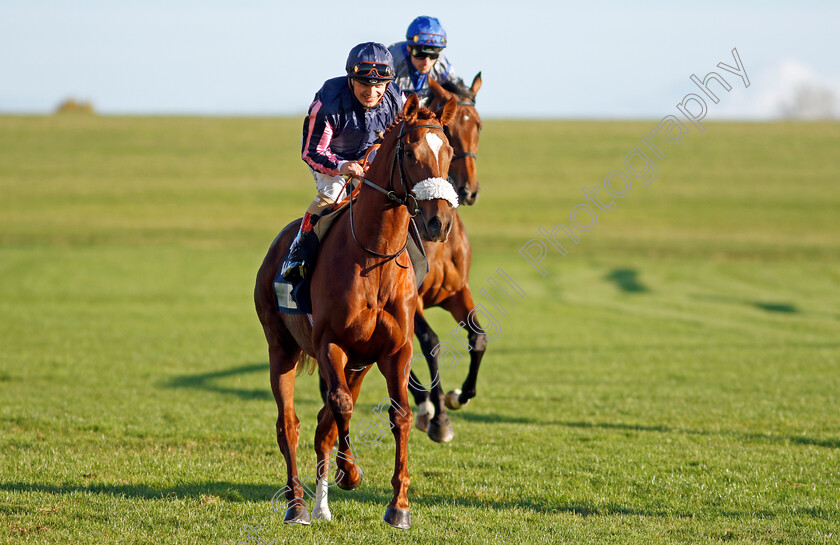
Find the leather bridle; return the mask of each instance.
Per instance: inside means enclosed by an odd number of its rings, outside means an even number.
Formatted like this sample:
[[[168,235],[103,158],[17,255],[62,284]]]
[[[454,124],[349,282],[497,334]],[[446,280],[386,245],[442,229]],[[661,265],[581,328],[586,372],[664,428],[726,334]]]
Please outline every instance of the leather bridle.
[[[444,128],[440,125],[426,124],[410,127],[406,130],[405,121],[403,121],[397,141],[397,146],[392,164],[389,189],[384,188],[365,178],[361,179],[361,183],[386,195],[389,200],[400,206],[406,206],[413,221],[419,210],[419,205],[416,197],[409,188],[405,180],[411,181],[405,169],[403,157],[404,155],[403,138],[412,132],[421,128],[436,129],[445,133]],[[383,254],[365,247],[358,239],[355,232],[353,210],[353,200],[351,196],[350,205],[350,224],[352,237],[359,247],[371,255],[385,259],[395,259],[404,252],[407,246],[407,239],[400,250],[393,254]],[[393,184],[395,170],[399,164],[399,177],[404,196],[398,195]],[[414,202],[413,210],[409,205],[410,200]],[[397,263],[401,267],[405,267]]]

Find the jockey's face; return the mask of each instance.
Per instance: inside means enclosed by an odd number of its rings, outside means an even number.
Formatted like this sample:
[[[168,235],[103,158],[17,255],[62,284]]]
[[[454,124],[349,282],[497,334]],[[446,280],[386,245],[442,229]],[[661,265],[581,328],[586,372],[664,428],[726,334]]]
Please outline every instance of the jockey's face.
[[[351,78],[352,89],[356,98],[364,107],[368,108],[375,107],[381,100],[387,88],[387,82],[374,85],[370,85],[361,82],[353,78]]]
[[[434,65],[437,61],[437,57],[433,59],[428,57],[424,58],[418,58],[410,54],[410,59],[415,68],[419,73],[424,74],[428,74],[431,70]]]

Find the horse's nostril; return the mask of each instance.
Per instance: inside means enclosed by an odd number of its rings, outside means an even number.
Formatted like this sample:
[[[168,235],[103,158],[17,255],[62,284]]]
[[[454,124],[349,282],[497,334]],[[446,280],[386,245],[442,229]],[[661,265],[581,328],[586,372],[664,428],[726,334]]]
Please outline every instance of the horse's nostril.
[[[465,204],[470,205],[474,204],[476,201],[479,194],[480,188],[477,187],[475,191],[473,192],[468,193],[462,200]]]
[[[436,216],[429,220],[427,225],[429,233],[433,237],[438,237],[441,232],[442,224],[439,218]]]

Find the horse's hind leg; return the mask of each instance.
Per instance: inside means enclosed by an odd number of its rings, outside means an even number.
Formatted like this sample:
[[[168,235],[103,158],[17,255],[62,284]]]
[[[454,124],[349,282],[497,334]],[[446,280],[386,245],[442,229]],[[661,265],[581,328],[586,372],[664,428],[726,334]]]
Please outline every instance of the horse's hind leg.
[[[408,389],[413,397],[418,409],[415,415],[414,423],[417,428],[424,432],[428,432],[429,421],[436,412],[435,406],[430,399],[430,393],[435,382],[439,382],[440,376],[434,372],[430,373],[431,381],[429,385],[423,385],[418,378],[412,367],[408,381]],[[436,368],[436,363],[431,360],[431,350],[437,345],[437,338],[429,327],[423,316],[423,298],[418,295],[414,321],[415,334],[420,343],[422,351],[427,360],[428,365],[431,371],[433,364]]]
[[[424,404],[418,403],[419,408],[415,423],[417,427],[426,431],[429,437],[436,442],[450,442],[454,437],[454,431],[449,418],[445,410],[443,401],[444,395],[442,390],[437,355],[433,353],[439,349],[439,339],[424,317],[422,311],[418,308],[414,317],[415,334],[419,340],[422,351],[428,364],[431,380],[429,385],[422,386],[412,371],[410,377],[408,386],[412,393],[416,390],[421,390],[430,397]],[[415,401],[419,397],[415,394]],[[421,427],[423,423],[427,424]]]
[[[319,372],[318,377],[319,375],[319,389],[322,401],[326,404],[328,400],[327,401],[328,386],[326,380],[323,375]]]
[[[447,393],[445,397],[446,406],[451,409],[456,410],[466,405],[476,394],[476,387],[478,372],[487,344],[487,336],[474,314],[470,319],[469,314],[476,308],[469,287],[465,287],[440,305],[450,312],[458,323],[468,323],[468,337],[470,349],[470,367],[466,378],[460,390],[454,390]]]
[[[329,482],[328,477],[331,452],[338,435],[338,429],[329,404],[325,403],[318,416],[318,424],[315,435],[315,449],[317,458],[316,479],[316,497],[312,515],[316,519],[331,521],[331,515],[328,504],[328,488],[333,485],[344,480],[344,471],[339,467],[336,471],[335,482]],[[350,390],[354,406],[358,397],[362,380],[371,367],[366,367],[360,371],[347,371],[346,376],[347,383]],[[337,457],[339,461],[344,457],[340,452]]]
[[[287,501],[284,522],[293,523],[309,524],[310,521],[304,498],[304,491],[298,476],[296,461],[296,452],[299,440],[299,429],[300,423],[294,408],[295,369],[301,353],[300,348],[288,341],[284,343],[266,327],[266,336],[269,342],[270,374],[271,387],[278,409],[278,415],[276,426],[278,445],[285,459],[287,471],[287,483],[284,490]]]

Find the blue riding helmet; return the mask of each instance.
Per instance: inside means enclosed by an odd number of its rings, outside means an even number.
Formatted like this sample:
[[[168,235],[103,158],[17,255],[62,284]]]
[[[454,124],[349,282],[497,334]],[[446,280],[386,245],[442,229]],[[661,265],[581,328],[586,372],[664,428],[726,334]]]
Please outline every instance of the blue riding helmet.
[[[374,85],[393,80],[395,76],[394,62],[391,54],[384,45],[374,42],[367,42],[356,45],[349,53],[346,64],[346,71],[349,77],[370,85]]]
[[[438,52],[446,47],[447,40],[445,31],[438,18],[427,16],[419,16],[412,21],[409,26],[406,33],[406,39],[410,46],[418,47],[422,50],[430,52]]]

